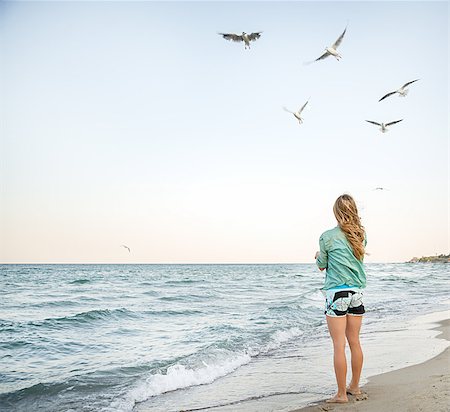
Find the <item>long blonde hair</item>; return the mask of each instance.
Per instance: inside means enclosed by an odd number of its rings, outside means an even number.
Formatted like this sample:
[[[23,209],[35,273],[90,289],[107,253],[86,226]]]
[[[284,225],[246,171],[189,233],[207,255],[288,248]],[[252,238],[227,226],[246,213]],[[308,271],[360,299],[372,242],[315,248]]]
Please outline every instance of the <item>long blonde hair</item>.
[[[338,223],[338,225],[345,235],[352,248],[353,253],[358,260],[362,260],[365,252],[364,245],[365,232],[360,220],[356,204],[353,198],[347,194],[343,194],[336,199],[333,207],[333,211]]]

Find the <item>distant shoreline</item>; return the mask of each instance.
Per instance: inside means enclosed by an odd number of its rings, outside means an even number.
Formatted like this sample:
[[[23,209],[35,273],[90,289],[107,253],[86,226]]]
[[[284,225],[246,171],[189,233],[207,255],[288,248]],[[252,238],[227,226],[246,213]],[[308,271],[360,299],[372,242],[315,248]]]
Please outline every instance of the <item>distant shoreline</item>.
[[[446,255],[442,254],[440,255],[428,256],[424,256],[420,258],[414,257],[409,261],[405,263],[449,263],[450,261],[450,254]]]

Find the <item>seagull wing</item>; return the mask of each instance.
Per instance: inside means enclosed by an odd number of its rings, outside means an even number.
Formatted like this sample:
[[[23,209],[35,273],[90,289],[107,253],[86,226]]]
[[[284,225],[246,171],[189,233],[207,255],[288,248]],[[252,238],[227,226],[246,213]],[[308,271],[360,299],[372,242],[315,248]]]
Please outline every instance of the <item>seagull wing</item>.
[[[341,43],[343,39],[346,32],[347,27],[346,27],[343,32],[333,45],[332,48],[336,50],[337,48]]]
[[[327,50],[326,52],[315,60],[316,61],[318,61],[324,59],[330,55],[330,54]]]
[[[290,110],[283,106],[283,109],[287,112],[292,114],[296,114],[294,112]]]
[[[381,126],[381,124],[374,121],[366,120],[366,122],[368,122],[378,126]]]
[[[398,92],[395,91],[393,92],[388,93],[381,98],[379,99],[379,103],[380,102],[386,98]]]
[[[420,79],[418,79],[405,83],[402,87],[402,89],[407,87],[409,85],[419,80]]]
[[[129,251],[130,254],[131,251],[129,247],[125,245],[120,245],[125,248]]]
[[[262,32],[255,32],[248,35],[249,40],[254,41],[259,38],[260,38]]]
[[[219,33],[217,34],[221,35],[224,39],[233,41],[238,42],[244,41],[242,35],[232,34],[234,33]]]
[[[394,121],[387,123],[386,122],[386,126],[389,126],[400,122],[404,119],[399,119],[401,120]]]
[[[300,109],[298,112],[299,115],[304,109],[307,105],[309,101],[309,99]]]

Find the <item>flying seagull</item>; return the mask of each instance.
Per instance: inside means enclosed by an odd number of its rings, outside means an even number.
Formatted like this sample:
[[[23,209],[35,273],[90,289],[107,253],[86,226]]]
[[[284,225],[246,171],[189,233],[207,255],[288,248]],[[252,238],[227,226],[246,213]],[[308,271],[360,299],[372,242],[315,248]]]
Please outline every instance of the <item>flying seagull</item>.
[[[127,249],[130,254],[131,252],[131,251],[129,247],[125,245],[120,245],[123,247]]]
[[[379,123],[374,121],[368,120],[366,120],[366,121],[375,125],[380,126],[380,130],[382,133],[386,133],[388,131],[387,128],[387,127],[400,122],[404,119],[399,119],[401,120],[394,121],[387,123]]]
[[[389,189],[381,187],[376,187],[376,188],[372,190],[376,191],[380,191],[389,190]]]
[[[246,49],[250,49],[250,43],[251,41],[255,41],[260,37],[262,32],[253,32],[255,33],[248,34],[244,32],[243,31],[241,35],[230,33],[219,33],[217,34],[221,35],[224,39],[229,40],[236,42],[244,42],[244,48]]]
[[[340,36],[335,42],[332,46],[328,47],[325,48],[325,53],[319,57],[314,61],[318,61],[326,58],[331,55],[333,56],[339,61],[342,56],[339,55],[336,49],[341,43],[343,39],[346,32],[347,27],[346,27],[343,32]]]
[[[293,114],[294,117],[298,120],[299,124],[301,124],[303,123],[303,119],[301,118],[301,114],[302,112],[305,108],[308,103],[309,99],[308,100],[297,112],[294,112],[290,110],[285,107],[283,107],[284,110],[289,113]]]
[[[379,102],[380,102],[386,98],[397,93],[400,95],[398,96],[405,97],[408,93],[409,89],[406,87],[420,79],[415,79],[417,80],[410,81],[404,84],[402,87],[395,91],[388,93],[381,98],[380,98]]]

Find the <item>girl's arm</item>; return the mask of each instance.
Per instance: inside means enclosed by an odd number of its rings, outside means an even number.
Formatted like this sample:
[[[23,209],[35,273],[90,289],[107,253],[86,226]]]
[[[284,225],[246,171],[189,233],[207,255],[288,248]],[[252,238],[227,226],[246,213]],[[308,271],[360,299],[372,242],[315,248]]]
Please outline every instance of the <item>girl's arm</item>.
[[[321,236],[319,240],[320,251],[316,253],[316,263],[319,269],[322,271],[327,268],[328,259],[328,255],[325,246],[325,242],[322,236]]]

